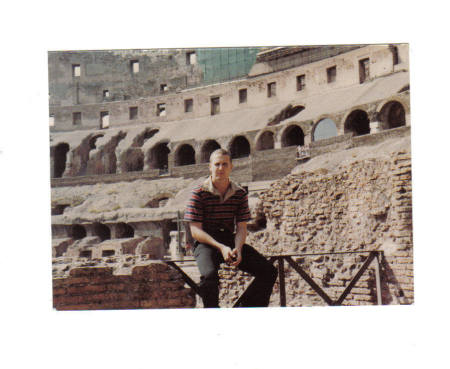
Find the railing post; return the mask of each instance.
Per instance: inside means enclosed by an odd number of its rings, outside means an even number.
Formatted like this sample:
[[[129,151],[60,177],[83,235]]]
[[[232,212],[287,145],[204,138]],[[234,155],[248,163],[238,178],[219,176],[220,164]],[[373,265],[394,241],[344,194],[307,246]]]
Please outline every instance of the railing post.
[[[280,306],[285,307],[286,305],[286,296],[285,281],[284,262],[284,258],[279,256],[278,261],[278,272],[279,276],[280,296]]]
[[[381,285],[380,274],[380,270],[381,256],[380,252],[377,252],[375,264],[375,269],[376,285],[377,299],[377,303],[378,305],[382,305]]]

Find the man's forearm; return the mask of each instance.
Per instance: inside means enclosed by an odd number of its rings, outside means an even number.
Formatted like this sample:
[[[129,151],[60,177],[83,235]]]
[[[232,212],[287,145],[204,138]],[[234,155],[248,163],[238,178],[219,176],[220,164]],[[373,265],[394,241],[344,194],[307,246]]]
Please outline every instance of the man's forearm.
[[[193,238],[199,242],[202,243],[208,244],[220,250],[222,249],[223,245],[214,239],[211,235],[206,232],[201,228],[197,226],[192,226],[191,224],[191,233]]]
[[[235,242],[235,248],[239,250],[241,250],[245,242],[247,233],[246,224],[244,223],[239,223],[236,231]]]

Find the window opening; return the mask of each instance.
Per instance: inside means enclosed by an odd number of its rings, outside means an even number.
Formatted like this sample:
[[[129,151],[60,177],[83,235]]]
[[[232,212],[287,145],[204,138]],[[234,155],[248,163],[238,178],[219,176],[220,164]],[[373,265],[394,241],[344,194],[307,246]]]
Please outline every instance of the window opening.
[[[299,91],[304,90],[306,85],[305,84],[305,75],[301,75],[297,76],[297,91]]]
[[[168,91],[168,87],[167,84],[161,84],[160,87],[160,92],[161,94],[166,92]]]
[[[269,98],[275,96],[276,96],[276,82],[272,82],[267,85],[267,95]]]
[[[138,115],[138,107],[130,107],[129,110],[129,119],[132,120],[137,119]]]
[[[72,64],[72,76],[75,77],[80,77],[81,73],[81,68],[80,64]]]
[[[157,104],[157,116],[165,116],[166,114],[166,104],[164,103],[159,103],[161,104]]]
[[[83,250],[85,251],[80,251],[79,256],[79,257],[86,258],[92,258],[92,250]]]
[[[109,112],[107,111],[102,111],[104,112],[100,112],[100,127],[101,129],[105,129],[109,127]]]
[[[188,99],[184,100],[185,113],[186,112],[192,112],[193,110],[193,99]]]
[[[110,93],[109,90],[103,90],[103,98],[105,99],[110,97]]]
[[[102,257],[107,257],[114,256],[115,254],[115,250],[102,250]]]
[[[73,125],[81,125],[82,121],[82,119],[81,112],[74,112],[73,115]]]
[[[247,89],[240,89],[239,92],[239,103],[243,103],[247,102]]]
[[[139,61],[137,60],[131,60],[130,63],[130,69],[132,74],[135,74],[139,73]]]
[[[211,115],[215,115],[220,113],[220,97],[215,97],[211,98]]]
[[[186,65],[192,65],[196,64],[197,61],[196,54],[195,52],[187,52],[186,55]]]
[[[367,58],[359,61],[359,69],[360,83],[364,83],[365,81],[369,79],[369,58]]]
[[[327,83],[331,83],[336,81],[336,66],[331,66],[333,67],[327,68]]]

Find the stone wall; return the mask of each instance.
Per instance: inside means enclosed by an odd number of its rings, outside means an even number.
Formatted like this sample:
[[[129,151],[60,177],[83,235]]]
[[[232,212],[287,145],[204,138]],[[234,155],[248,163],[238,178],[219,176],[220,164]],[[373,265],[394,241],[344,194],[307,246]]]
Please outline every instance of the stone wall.
[[[359,60],[370,58],[370,80],[397,72],[409,69],[408,44],[398,45],[400,56],[400,64],[393,65],[392,52],[388,45],[368,45],[339,55],[285,70],[276,71],[271,67],[250,77],[229,82],[193,88],[193,84],[185,83],[185,79],[199,80],[201,73],[196,66],[181,65],[179,72],[181,79],[174,78],[173,86],[184,85],[182,91],[172,87],[169,92],[153,97],[161,82],[155,79],[165,79],[177,69],[170,68],[172,62],[168,62],[167,72],[160,65],[150,80],[143,69],[138,75],[131,76],[128,69],[130,56],[120,61],[120,71],[126,78],[126,82],[122,84],[131,96],[130,100],[103,101],[102,92],[110,78],[106,72],[106,82],[99,77],[97,83],[89,83],[83,88],[83,75],[75,78],[71,76],[71,64],[74,60],[57,65],[59,61],[48,62],[57,72],[50,75],[50,114],[54,119],[54,125],[51,130],[68,131],[79,130],[87,127],[96,128],[100,126],[100,113],[105,111],[109,112],[109,125],[113,127],[135,124],[154,123],[211,116],[211,97],[220,95],[220,112],[224,113],[248,108],[261,107],[269,103],[290,102],[294,99],[304,99],[309,96],[324,93],[344,87],[359,85]],[[328,83],[326,69],[335,65],[337,69],[336,81]],[[297,91],[297,78],[300,74],[306,76],[306,88]],[[276,82],[276,95],[268,98],[267,93],[268,84]],[[239,89],[247,89],[247,102],[239,103]],[[74,112],[81,112],[81,124],[73,125],[72,116]],[[193,110],[186,113],[184,104],[187,99],[193,99]],[[129,107],[138,107],[138,115],[130,120]],[[165,103],[165,111],[163,115],[157,114],[157,104]],[[52,95],[62,95],[61,104],[54,102]],[[75,97],[77,93],[80,97],[78,103]],[[121,89],[117,96],[124,96]],[[93,58],[88,54],[85,58]],[[185,68],[196,67],[190,70]]]
[[[131,275],[113,275],[112,268],[76,268],[71,270],[68,278],[53,279],[53,305],[56,310],[86,310],[119,309],[166,308],[195,307],[195,297],[192,291],[184,286],[184,282],[177,272],[173,270],[165,264],[160,262],[154,262],[144,266],[137,266],[132,269]]]
[[[402,151],[394,154],[390,160],[375,159],[356,162],[331,173],[323,169],[312,173],[303,173],[287,176],[273,184],[270,189],[261,195],[261,205],[255,212],[267,218],[267,228],[250,234],[247,241],[266,255],[277,254],[296,254],[294,258],[313,279],[332,299],[336,300],[362,265],[367,255],[367,251],[376,250],[384,251],[381,266],[382,304],[411,304],[414,300],[413,273],[411,160],[409,152]],[[305,283],[295,271],[285,265],[286,274],[287,306],[302,306],[325,305],[324,301]],[[376,304],[375,270],[374,261],[344,301],[344,305]],[[221,274],[226,277],[222,284],[223,306],[231,306],[243,290],[250,278],[241,272],[237,272],[225,266]],[[279,306],[279,288],[277,283],[271,298],[271,306]],[[312,253],[362,252],[358,253],[316,255]]]

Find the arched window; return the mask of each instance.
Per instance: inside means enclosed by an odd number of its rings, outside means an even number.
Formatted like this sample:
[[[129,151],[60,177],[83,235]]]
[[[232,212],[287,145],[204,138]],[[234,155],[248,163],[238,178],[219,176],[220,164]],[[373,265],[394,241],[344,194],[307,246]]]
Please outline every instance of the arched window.
[[[269,131],[265,131],[260,135],[256,144],[256,150],[260,151],[261,150],[266,150],[273,149],[274,147],[274,136],[273,132]]]
[[[235,137],[230,145],[230,150],[232,158],[237,158],[248,157],[250,154],[250,145],[247,139],[243,136],[238,136],[236,137]]]
[[[287,127],[283,133],[281,140],[282,147],[295,146],[303,146],[304,144],[304,135],[303,131],[299,126],[295,125],[290,125],[292,126]]]
[[[209,162],[211,153],[216,150],[220,148],[220,145],[214,140],[207,140],[203,145],[201,151],[201,163],[207,163]]]
[[[399,102],[395,101],[391,101],[384,105],[380,112],[379,116],[383,126],[385,129],[389,129],[401,127],[406,125],[405,111],[403,107]]]
[[[337,136],[337,130],[336,125],[333,120],[329,119],[330,118],[325,118],[317,123],[313,132],[313,141],[329,138]]]
[[[159,143],[151,149],[151,157],[150,168],[153,169],[167,169],[168,167],[168,155],[170,151],[168,147],[167,148],[167,143]]]
[[[125,223],[121,222],[116,225],[116,238],[130,238],[134,237],[134,228],[129,225]]]
[[[54,151],[54,178],[61,178],[66,168],[67,153],[69,150],[69,145],[66,143],[62,143],[57,145]]]
[[[344,133],[353,133],[354,136],[358,136],[368,134],[370,133],[370,124],[369,120],[368,115],[365,111],[361,110],[355,110],[348,116],[344,124]]]
[[[183,144],[177,151],[175,159],[175,166],[177,166],[190,165],[195,164],[195,151],[192,146],[188,144]]]
[[[109,227],[101,223],[94,223],[93,226],[94,234],[99,237],[102,241],[109,239],[111,239],[111,233]]]

